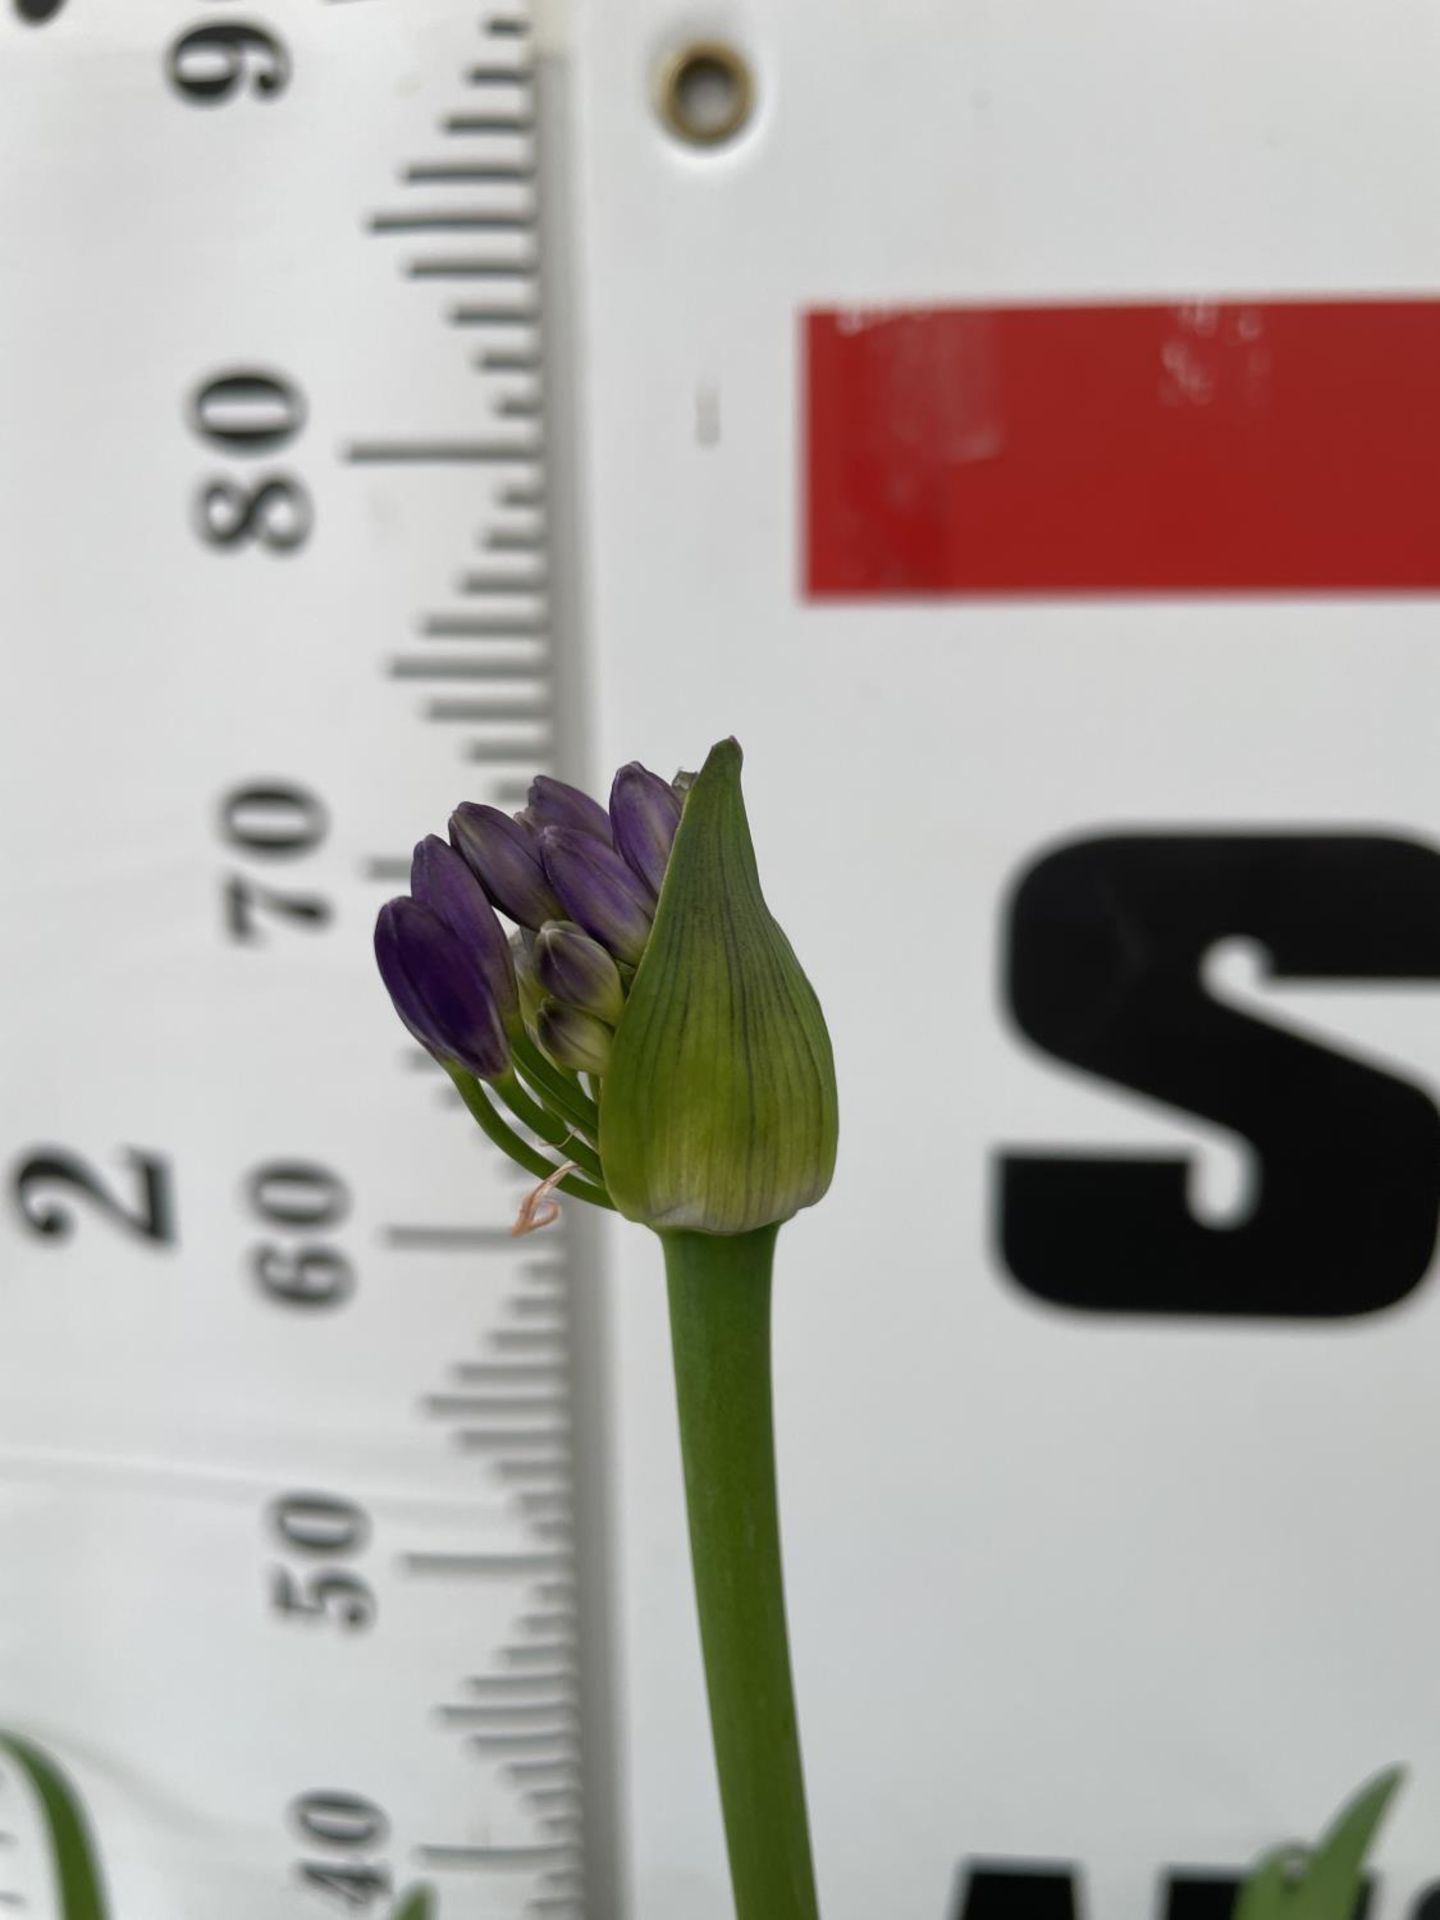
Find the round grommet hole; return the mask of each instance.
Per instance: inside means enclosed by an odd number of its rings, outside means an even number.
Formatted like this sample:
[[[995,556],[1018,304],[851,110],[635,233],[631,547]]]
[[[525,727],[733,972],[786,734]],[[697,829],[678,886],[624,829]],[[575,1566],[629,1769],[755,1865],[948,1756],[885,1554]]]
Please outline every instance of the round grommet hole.
[[[657,99],[662,122],[677,139],[695,147],[714,147],[732,140],[748,122],[754,107],[754,81],[750,66],[739,51],[726,43],[707,41],[687,44],[666,57],[658,76]]]

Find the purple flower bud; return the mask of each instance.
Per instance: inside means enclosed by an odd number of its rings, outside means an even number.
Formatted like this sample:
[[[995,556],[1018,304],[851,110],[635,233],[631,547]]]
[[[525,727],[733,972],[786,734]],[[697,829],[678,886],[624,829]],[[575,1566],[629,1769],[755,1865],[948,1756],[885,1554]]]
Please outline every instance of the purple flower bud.
[[[619,959],[635,965],[643,953],[650,932],[653,904],[643,884],[613,849],[592,836],[569,828],[548,826],[541,834],[541,850],[546,875],[566,912],[549,917],[571,918]]]
[[[629,866],[658,897],[674,836],[681,816],[682,803],[673,786],[635,761],[618,770],[611,789],[610,810],[615,845]]]
[[[375,951],[381,974],[401,1020],[418,1041],[442,1061],[457,1063],[484,1078],[499,1076],[509,1068],[509,1049],[499,1011],[487,990],[478,967],[455,933],[430,907],[408,898],[399,898],[382,907],[375,928]]]
[[[555,1000],[590,1013],[612,1026],[618,1023],[624,1007],[624,994],[619,970],[609,952],[574,923],[559,921],[546,923],[536,938],[534,964],[539,983]]]
[[[564,912],[546,879],[534,830],[491,806],[463,802],[450,817],[450,841],[476,876],[493,904],[516,922],[536,929],[547,919],[563,917]]]
[[[608,844],[611,840],[611,822],[604,807],[583,791],[553,777],[541,775],[532,780],[525,817],[540,831],[549,826],[565,827],[590,834]]]
[[[540,1044],[557,1065],[602,1076],[609,1067],[612,1036],[610,1028],[593,1015],[547,998],[541,1005],[537,1022],[537,1031]]]
[[[411,873],[411,897],[430,908],[449,927],[472,958],[507,1028],[519,1018],[519,999],[515,968],[509,940],[480,884],[462,857],[440,837],[430,834],[415,847]]]

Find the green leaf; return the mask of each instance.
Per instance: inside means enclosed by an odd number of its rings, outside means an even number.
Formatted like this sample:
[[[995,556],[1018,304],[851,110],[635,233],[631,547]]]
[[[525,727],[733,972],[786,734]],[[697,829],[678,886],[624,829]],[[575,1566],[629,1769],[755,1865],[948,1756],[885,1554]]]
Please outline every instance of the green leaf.
[[[63,1772],[40,1748],[20,1736],[0,1733],[0,1753],[10,1758],[25,1774],[40,1804],[49,1835],[62,1920],[107,1920],[108,1910],[95,1845],[80,1798]]]
[[[1231,1920],[1278,1920],[1302,1873],[1312,1857],[1310,1849],[1288,1842],[1267,1853],[1251,1871],[1240,1889]]]
[[[422,1885],[407,1891],[393,1915],[392,1920],[431,1920],[436,1911],[432,1889]]]
[[[1350,1920],[1359,1898],[1365,1860],[1387,1810],[1404,1777],[1402,1768],[1390,1768],[1367,1783],[1342,1810],[1314,1852],[1309,1867],[1291,1898],[1288,1920]]]
[[[1373,1778],[1344,1807],[1314,1850],[1289,1843],[1266,1854],[1251,1871],[1237,1897],[1233,1920],[1352,1920],[1360,1898],[1365,1861],[1381,1822],[1404,1777],[1403,1769],[1391,1768]]]
[[[618,1027],[601,1103],[600,1144],[608,1189],[622,1215],[658,1228],[738,1235],[782,1222],[823,1196],[833,1174],[838,1130],[838,1106],[830,1041],[818,1000],[761,891],[740,782],[741,750],[731,739],[715,745],[685,801],[651,932]]]

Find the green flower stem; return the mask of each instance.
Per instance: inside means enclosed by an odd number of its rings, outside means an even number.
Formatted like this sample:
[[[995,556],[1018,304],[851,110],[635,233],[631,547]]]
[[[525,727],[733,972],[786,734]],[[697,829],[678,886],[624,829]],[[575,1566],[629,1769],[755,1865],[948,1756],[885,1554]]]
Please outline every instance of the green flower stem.
[[[512,1050],[522,1075],[542,1097],[549,1100],[556,1110],[573,1123],[592,1143],[598,1130],[599,1114],[598,1106],[581,1088],[576,1077],[552,1064],[527,1037],[515,1036],[512,1040]]]
[[[486,1134],[503,1152],[542,1181],[556,1172],[556,1163],[547,1159],[511,1129],[494,1107],[483,1085],[463,1068],[446,1063],[446,1068],[467,1108]],[[613,1209],[613,1203],[605,1189],[575,1175],[567,1175],[558,1185],[560,1191],[599,1206]]]
[[[573,1159],[583,1172],[598,1180],[604,1180],[600,1156],[567,1122],[559,1119],[531,1098],[515,1074],[512,1072],[492,1083],[497,1095],[524,1125],[561,1152],[564,1158]]]
[[[776,1494],[771,1392],[770,1299],[776,1225],[724,1237],[687,1231],[663,1232],[691,1545],[712,1724],[737,1920],[818,1920],[784,1606]]]
[[[524,1062],[516,1059],[514,1065],[516,1078],[525,1091],[562,1122],[570,1131],[571,1137],[583,1141],[589,1148],[595,1148],[598,1131],[598,1119],[592,1122],[580,1117],[574,1105],[550,1087]]]

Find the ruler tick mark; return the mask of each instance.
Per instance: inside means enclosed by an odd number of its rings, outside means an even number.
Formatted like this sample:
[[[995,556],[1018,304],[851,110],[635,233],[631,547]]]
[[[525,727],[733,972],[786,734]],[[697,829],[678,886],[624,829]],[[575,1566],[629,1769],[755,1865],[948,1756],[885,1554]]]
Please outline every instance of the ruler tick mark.
[[[498,464],[525,465],[539,463],[543,450],[534,442],[456,441],[395,441],[355,441],[344,450],[344,459],[353,464]]]
[[[525,1512],[546,1515],[562,1514],[569,1516],[573,1514],[573,1501],[567,1489],[560,1488],[549,1492],[529,1491],[520,1494],[519,1503]]]
[[[549,1363],[505,1362],[456,1362],[450,1370],[458,1379],[480,1383],[539,1383],[564,1381],[565,1369]]]
[[[381,1229],[385,1245],[406,1250],[455,1251],[485,1249],[514,1248],[514,1239],[508,1228],[481,1226],[391,1225]]]
[[[573,1606],[576,1590],[574,1577],[567,1573],[563,1573],[554,1577],[547,1577],[537,1581],[534,1590],[541,1597],[547,1599],[558,1598]]]
[[[499,1452],[509,1454],[517,1458],[547,1451],[564,1450],[568,1445],[571,1433],[568,1425],[557,1424],[553,1427],[507,1428],[462,1428],[457,1431],[455,1438],[461,1449],[468,1452]]]
[[[403,183],[413,185],[436,184],[493,184],[515,182],[529,183],[535,179],[537,169],[530,163],[497,161],[479,164],[421,163],[406,167],[400,176]]]
[[[535,220],[533,213],[469,213],[443,211],[418,213],[385,213],[372,215],[367,226],[370,232],[399,234],[428,231],[524,232],[533,231]]]
[[[469,115],[463,114],[447,116],[441,123],[442,129],[446,134],[461,135],[485,134],[528,135],[535,131],[534,116],[518,114]]]
[[[483,765],[518,765],[533,764],[539,756],[548,758],[553,749],[553,744],[547,735],[543,745],[520,743],[505,746],[484,742],[473,742],[466,747],[464,757],[471,762]]]
[[[565,1479],[568,1475],[568,1469],[563,1459],[552,1457],[548,1459],[526,1460],[502,1460],[495,1463],[495,1471],[502,1480],[513,1482],[553,1481],[558,1478]]]
[[[544,595],[548,585],[546,573],[539,571],[528,571],[517,574],[500,574],[471,572],[460,575],[457,590],[468,595],[495,596],[505,598],[524,598],[532,601]],[[537,622],[537,629],[543,632],[546,628],[544,622]]]
[[[543,553],[545,545],[544,537],[538,533],[523,532],[518,530],[494,529],[485,535],[483,543],[487,549],[494,551]]]
[[[572,1728],[552,1731],[540,1731],[536,1730],[469,1734],[466,1743],[473,1749],[483,1752],[504,1754],[543,1755],[555,1748],[571,1745],[576,1737]]]
[[[426,616],[420,629],[425,635],[433,637],[458,637],[526,641],[546,638],[549,630],[547,621],[515,615],[490,620],[479,616],[442,614]]]
[[[546,1661],[556,1661],[560,1663],[572,1663],[574,1659],[574,1640],[548,1640],[543,1644],[533,1644],[526,1647],[503,1647],[500,1658],[511,1667],[543,1667]]]
[[[473,1725],[491,1722],[497,1732],[509,1726],[538,1735],[542,1732],[565,1739],[578,1719],[578,1712],[572,1703],[564,1701],[444,1704],[436,1709],[437,1717],[456,1724]],[[535,1722],[544,1722],[544,1727],[536,1727]]]
[[[450,324],[461,326],[490,327],[496,326],[534,328],[539,320],[538,310],[534,306],[518,307],[474,306],[467,305],[454,307],[447,316]]]
[[[431,1394],[424,1397],[422,1404],[427,1412],[442,1417],[464,1416],[469,1414],[529,1417],[563,1411],[567,1403],[564,1395],[527,1395],[505,1396],[474,1394]]]
[[[510,1697],[517,1693],[555,1693],[568,1699],[575,1697],[574,1675],[567,1673],[558,1673],[554,1675],[514,1674],[489,1674],[466,1677],[464,1683],[467,1688],[480,1692],[498,1692]]]
[[[578,1623],[578,1616],[573,1608],[557,1608],[541,1613],[531,1613],[522,1616],[517,1624],[528,1634],[573,1632]]]
[[[554,1843],[531,1847],[515,1846],[510,1847],[443,1843],[439,1844],[421,1844],[414,1849],[414,1859],[435,1870],[496,1865],[507,1866],[527,1866],[546,1865],[561,1855],[573,1852],[573,1848]]]
[[[550,1292],[517,1297],[507,1303],[509,1311],[522,1317],[563,1318],[567,1302],[564,1293]]]
[[[541,1573],[566,1564],[567,1556],[561,1553],[451,1553],[418,1551],[401,1556],[401,1565],[407,1573],[439,1577],[487,1577]]]
[[[538,707],[517,706],[507,709],[483,700],[438,699],[427,703],[424,709],[425,717],[434,722],[444,724],[505,724],[531,721],[547,717],[549,712],[548,704]]]
[[[499,682],[529,681],[539,679],[543,673],[543,662],[505,662],[452,657],[448,659],[430,660],[417,658],[397,660],[392,664],[391,675],[399,679],[422,680],[465,680]]]
[[[450,258],[420,259],[410,262],[406,269],[408,276],[414,279],[483,279],[493,280],[534,281],[539,274],[535,263],[524,261],[487,261]]]

